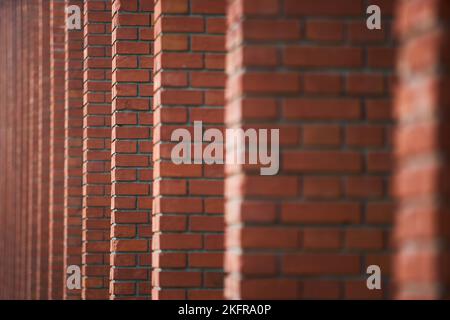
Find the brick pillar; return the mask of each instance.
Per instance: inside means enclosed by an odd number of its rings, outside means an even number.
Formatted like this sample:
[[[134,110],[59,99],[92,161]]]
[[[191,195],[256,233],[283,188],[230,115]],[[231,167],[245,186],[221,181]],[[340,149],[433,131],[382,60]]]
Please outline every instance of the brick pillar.
[[[450,235],[450,199],[449,126],[450,115],[449,110],[450,99],[448,94],[449,78],[449,47],[450,39],[448,25],[450,18],[450,5],[449,1],[414,0],[412,1],[399,1],[397,27],[400,45],[397,63],[399,78],[395,109],[397,124],[395,139],[395,180],[394,189],[398,205],[396,213],[396,227],[395,231],[397,250],[395,265],[396,297],[402,299],[450,299],[449,247]]]
[[[83,159],[82,157],[83,127],[83,30],[69,30],[66,26],[65,34],[65,136],[64,189],[64,261],[63,273],[67,277],[66,273],[68,266],[74,265],[81,267],[82,241],[82,166]],[[65,283],[63,284],[64,292],[64,299],[73,300],[77,300],[81,298],[81,290],[73,289],[69,291]],[[80,13],[83,12],[83,0],[65,0],[65,7],[75,5],[80,8]]]
[[[55,300],[61,300],[63,296],[64,277],[65,273],[63,269],[64,215],[64,105],[64,100],[65,96],[64,89],[64,43],[65,13],[64,0],[52,0],[50,6],[50,58],[51,68],[50,79],[51,87],[50,110],[50,201],[49,213],[50,215],[49,234],[49,254],[48,258],[49,270],[48,297]]]
[[[151,156],[152,149],[151,130],[152,119],[151,106],[152,87],[151,80],[153,61],[151,50],[153,35],[151,25],[153,10],[153,0],[138,0],[134,1],[112,0],[112,164],[111,168],[112,194],[111,243],[111,274],[110,299],[141,299],[150,298],[151,256],[150,252],[151,228],[151,181],[152,177]]]
[[[22,124],[21,120],[22,112],[22,106],[21,83],[19,67],[22,62],[20,59],[20,29],[21,19],[19,10],[21,6],[14,2],[12,6],[13,19],[12,24],[13,30],[13,40],[12,49],[14,53],[12,62],[14,70],[13,79],[15,86],[13,87],[14,93],[12,104],[14,111],[14,133],[15,141],[14,160],[16,168],[15,173],[15,188],[14,192],[15,210],[15,224],[14,228],[16,248],[15,249],[14,261],[15,269],[14,268],[15,280],[14,293],[16,298],[20,298],[22,291],[21,285],[22,275],[20,272],[22,254],[21,237],[21,216],[22,212],[21,203],[21,196],[22,155],[21,151],[22,145]]]
[[[6,118],[7,102],[7,92],[5,89],[5,94],[0,95],[0,120],[1,124],[0,131],[0,149],[1,147],[0,158],[1,181],[0,188],[0,208],[1,212],[0,219],[1,232],[0,237],[1,241],[0,246],[0,253],[2,256],[6,256],[7,246],[7,236],[6,232],[7,220],[7,202],[6,194],[7,186],[7,172],[6,168],[7,158],[7,142],[6,138],[7,134],[6,124],[7,124]],[[4,18],[0,20],[0,28],[6,32],[0,33],[0,49],[2,53],[0,56],[0,61],[2,68],[7,66],[6,61],[6,53],[7,47],[6,43],[7,27],[7,10],[5,2],[1,2],[0,5],[0,13]],[[8,295],[7,286],[7,276],[6,278],[8,267],[6,260],[0,267],[0,296],[2,299],[6,299]],[[2,87],[6,85],[6,80],[7,74],[5,68],[5,72],[0,73],[0,83]]]
[[[5,87],[2,104],[2,146],[3,162],[2,160],[3,178],[2,208],[2,212],[3,240],[3,253],[5,257],[11,257],[11,249],[13,245],[11,237],[13,233],[11,221],[12,216],[10,213],[12,212],[11,199],[12,193],[11,174],[12,137],[11,132],[12,128],[11,115],[11,110],[14,107],[11,102],[13,95],[12,87],[8,85],[13,74],[12,69],[12,64],[8,62],[13,58],[11,53],[12,45],[12,17],[11,13],[12,9],[12,2],[6,1],[1,5],[2,15],[2,30],[6,30],[2,36],[1,46],[2,54],[2,83]],[[14,259],[9,258],[5,260],[2,278],[2,285],[5,298],[14,298],[13,286],[11,280],[13,280],[13,276],[12,272]]]
[[[277,176],[262,176],[250,166],[230,166],[226,179],[226,268],[227,276],[225,294],[227,298],[236,299],[385,298],[388,293],[391,211],[392,207],[388,192],[390,165],[390,86],[393,53],[391,31],[392,2],[351,0],[338,2],[299,0],[272,1],[228,0],[227,68],[228,78],[227,88],[226,121],[228,128],[280,128],[280,170]],[[383,21],[381,31],[366,29],[366,8],[371,2],[381,5]],[[366,285],[366,267],[373,264],[381,266],[383,279],[382,290],[367,290]]]
[[[23,24],[21,37],[22,51],[21,60],[23,61],[20,68],[22,72],[22,89],[23,95],[22,102],[24,110],[22,114],[23,134],[23,153],[24,161],[22,168],[24,174],[22,177],[22,186],[23,190],[22,197],[23,207],[22,205],[23,222],[22,220],[23,230],[21,233],[23,246],[23,263],[21,272],[23,276],[22,278],[24,282],[23,294],[23,298],[29,298],[29,292],[28,287],[31,280],[28,273],[28,264],[30,260],[30,256],[28,254],[28,247],[29,245],[28,238],[30,226],[28,222],[30,214],[29,207],[29,197],[30,191],[28,187],[28,182],[30,178],[29,171],[30,154],[28,141],[30,129],[28,125],[31,108],[29,102],[30,90],[29,81],[30,71],[29,64],[30,52],[29,48],[30,44],[29,39],[30,36],[29,31],[28,10],[26,1],[22,0],[21,1],[20,5]]]
[[[19,244],[19,231],[18,226],[20,222],[19,215],[20,212],[19,207],[19,200],[20,192],[19,194],[20,183],[16,177],[20,175],[19,156],[20,158],[19,149],[20,142],[18,129],[19,131],[18,116],[19,118],[18,108],[19,108],[17,91],[19,90],[18,83],[18,76],[15,63],[12,63],[12,69],[13,71],[10,78],[13,82],[12,86],[13,94],[10,101],[11,108],[12,134],[12,150],[13,168],[14,184],[10,186],[12,187],[13,206],[12,211],[9,213],[14,215],[13,235],[14,251],[16,254],[12,257],[14,266],[13,279],[13,293],[15,297],[19,297],[19,282],[20,276],[17,271],[20,261],[17,253],[20,249]],[[17,50],[16,45],[18,41],[17,38],[17,29],[13,28],[17,25],[18,20],[15,8],[15,3],[12,3],[10,8],[11,12],[11,19],[10,23],[12,28],[11,49],[12,54],[11,61],[15,61],[17,54]]]
[[[49,264],[48,266],[49,245],[48,241],[49,235],[49,163],[50,109],[50,83],[49,79],[50,67],[49,62],[50,58],[49,51],[50,47],[49,28],[50,23],[49,14],[49,0],[38,0],[39,36],[39,49],[37,53],[39,61],[39,76],[38,115],[38,185],[37,189],[38,195],[37,228],[37,245],[38,249],[37,264],[38,271],[36,275],[37,290],[37,299],[47,299]]]
[[[111,192],[110,164],[111,154],[111,38],[111,4],[110,0],[84,0],[84,47],[83,134],[83,210],[82,214],[83,224],[83,243],[82,252],[83,274],[82,297],[86,299],[107,299],[109,295],[109,266],[111,202],[110,196]]]
[[[26,138],[26,123],[24,114],[27,112],[25,104],[26,95],[23,77],[25,67],[23,63],[24,59],[23,44],[24,28],[24,20],[22,16],[22,5],[21,1],[17,1],[14,8],[16,12],[16,19],[15,28],[17,36],[16,44],[15,65],[16,71],[20,76],[17,80],[17,91],[16,99],[17,125],[18,129],[16,135],[18,139],[17,147],[18,155],[17,164],[20,169],[17,178],[19,186],[17,190],[18,214],[18,222],[16,227],[18,240],[18,248],[16,255],[18,262],[16,269],[18,276],[17,298],[21,299],[26,298],[25,292],[26,280],[25,276],[26,272],[25,266],[26,256],[25,248],[26,234],[25,224],[26,214],[26,187],[25,183],[26,175],[27,160],[25,144]]]
[[[30,299],[37,299],[37,277],[38,270],[37,265],[38,247],[37,249],[38,222],[37,218],[38,206],[38,182],[37,178],[38,170],[38,161],[39,157],[38,148],[39,143],[38,138],[39,133],[38,126],[39,113],[38,108],[39,86],[39,62],[36,53],[39,53],[38,20],[38,3],[34,1],[27,3],[27,15],[29,23],[28,30],[30,36],[29,40],[30,44],[30,60],[28,65],[30,69],[29,80],[30,91],[29,100],[30,107],[28,128],[29,126],[29,136],[28,140],[30,153],[29,166],[29,176],[28,187],[29,191],[28,209],[29,213],[28,222],[28,242],[27,246],[29,259],[28,266],[29,288],[28,290]]]
[[[9,283],[10,293],[12,297],[16,297],[16,275],[15,271],[16,263],[14,253],[16,250],[15,232],[16,214],[16,205],[15,192],[16,184],[15,175],[16,171],[15,156],[16,139],[14,130],[15,128],[15,110],[16,105],[14,104],[15,92],[15,84],[10,84],[9,87],[8,99],[7,124],[7,137],[9,146],[8,151],[8,161],[7,168],[9,177],[7,186],[8,206],[7,214],[9,215],[9,220],[7,233],[10,245],[9,250],[8,260],[10,260]],[[13,6],[13,2],[7,3],[8,9],[8,19],[9,27],[8,44],[7,63],[9,64],[7,73],[8,75],[8,79],[15,79],[15,73],[14,66],[9,63],[14,58],[14,31],[12,27],[14,26]]]
[[[12,81],[12,83],[8,85],[11,87],[11,92],[9,98],[10,109],[9,112],[9,130],[11,147],[10,148],[11,155],[10,156],[11,161],[9,169],[11,175],[11,179],[7,187],[11,189],[10,200],[11,206],[8,214],[12,215],[11,220],[11,254],[8,258],[11,259],[12,268],[11,273],[11,292],[14,297],[18,297],[18,283],[19,275],[17,271],[18,262],[16,253],[18,249],[18,238],[17,231],[18,216],[19,212],[18,209],[17,194],[18,182],[16,178],[19,171],[16,159],[17,155],[17,119],[16,115],[17,109],[16,101],[17,93],[17,74],[16,66],[12,65],[9,69],[10,70],[9,77]],[[13,28],[16,24],[15,3],[11,2],[8,9],[9,10],[10,38],[9,47],[10,45],[10,53],[8,63],[10,63],[16,59],[15,50],[14,50],[16,41],[15,32]]]
[[[152,299],[175,299],[222,298],[223,274],[222,270],[223,240],[223,165],[187,164],[176,165],[170,160],[171,149],[176,143],[171,141],[171,133],[178,128],[188,128],[192,134],[194,121],[204,121],[204,127],[223,128],[224,53],[225,11],[225,1],[203,0],[157,0],[155,4],[154,92],[155,96],[153,105],[154,119],[154,157],[153,248]]]
[[[6,130],[6,94],[0,95],[0,178],[1,176],[0,183],[0,256],[6,256],[6,223],[7,219],[6,212],[6,192],[7,186],[6,173],[6,157],[7,153]],[[0,26],[1,30],[5,30],[5,32],[0,33],[0,48],[1,52],[0,57],[0,65],[2,69],[6,64],[5,62],[6,58],[6,50],[7,46],[5,45],[6,29],[6,11],[5,2],[0,2],[0,15],[3,17],[0,21]],[[7,299],[6,276],[7,264],[4,261],[0,266],[0,299]],[[0,75],[0,87],[6,87],[6,72],[2,72]]]

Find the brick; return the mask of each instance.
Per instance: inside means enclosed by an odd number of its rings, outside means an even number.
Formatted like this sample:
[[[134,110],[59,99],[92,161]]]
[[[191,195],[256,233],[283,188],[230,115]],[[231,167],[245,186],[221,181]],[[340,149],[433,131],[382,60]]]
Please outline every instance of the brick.
[[[283,205],[281,214],[282,220],[288,223],[316,223],[321,224],[325,222],[330,224],[349,223],[356,223],[360,221],[361,207],[356,203],[332,203],[309,202],[305,203],[287,203]]]
[[[363,53],[360,48],[354,47],[313,47],[303,46],[299,47],[291,46],[285,49],[283,55],[285,65],[292,67],[298,67],[319,68],[323,67],[336,68],[352,68],[361,67],[363,63]]]
[[[329,177],[305,177],[303,181],[303,192],[305,197],[313,199],[328,199],[339,198],[342,194],[342,183],[339,178]]]
[[[306,35],[308,39],[318,41],[339,41],[343,39],[344,33],[344,27],[342,23],[333,21],[311,21],[306,23]]]
[[[283,260],[283,269],[289,274],[294,274],[315,275],[324,273],[329,275],[356,274],[360,271],[360,260],[357,255],[317,254],[295,254],[290,255],[286,255]]]
[[[287,153],[288,157],[283,162],[283,168],[288,171],[295,172],[360,172],[362,167],[361,155],[354,152],[330,152],[310,151],[308,152],[293,152]]]
[[[349,99],[309,99],[302,98],[298,99],[292,99],[286,100],[283,107],[285,116],[289,119],[322,119],[326,120],[341,119],[358,119],[361,115],[361,110],[359,102],[357,100]]]
[[[303,233],[303,239],[302,243],[304,248],[317,250],[332,249],[339,249],[342,245],[342,241],[341,232],[336,229],[306,229]]]
[[[254,19],[250,19],[243,22],[243,35],[244,39],[249,40],[279,40],[292,40],[300,38],[300,22],[293,20],[270,20]]]

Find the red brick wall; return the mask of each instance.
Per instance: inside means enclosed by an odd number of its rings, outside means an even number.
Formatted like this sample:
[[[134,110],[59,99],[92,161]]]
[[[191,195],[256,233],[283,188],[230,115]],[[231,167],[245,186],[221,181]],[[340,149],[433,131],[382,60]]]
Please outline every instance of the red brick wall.
[[[85,0],[84,5],[84,55],[83,122],[83,210],[82,259],[83,267],[82,298],[87,299],[107,299],[109,295],[109,260],[110,238],[110,223],[111,213],[110,209],[111,181],[110,167],[111,149],[111,34],[111,4],[109,0]]]
[[[152,174],[151,154],[152,150],[151,127],[153,120],[151,110],[152,82],[151,75],[153,60],[151,53],[153,34],[151,26],[153,9],[153,0],[136,0],[132,1],[114,0],[112,4],[112,152],[111,174],[112,192],[111,207],[112,211],[111,222],[111,268],[110,299],[150,299],[151,234]]]
[[[449,104],[448,87],[449,35],[447,25],[450,18],[450,3],[446,1],[412,0],[398,2],[396,29],[399,37],[400,47],[397,62],[399,81],[396,96],[395,112],[398,123],[395,138],[395,180],[394,189],[398,205],[395,230],[397,253],[394,267],[396,284],[398,288],[396,297],[402,299],[436,299],[449,298],[449,258],[448,254],[449,236],[449,160],[450,146],[448,142],[449,130]]]
[[[225,1],[183,0],[160,0],[155,2],[154,95],[153,111],[154,116],[153,155],[154,162],[153,203],[153,248],[152,299],[177,299],[222,298],[223,203],[222,197],[223,187],[223,165],[183,164],[177,166],[170,161],[171,148],[176,144],[170,142],[172,131],[178,128],[188,128],[193,134],[193,122],[203,120],[206,127],[219,127],[223,126],[224,48],[224,23]]]
[[[398,0],[395,25],[400,47],[396,63],[394,59],[393,0],[303,0],[4,0],[0,4],[0,233],[0,299],[163,299],[280,298],[293,299],[420,298],[435,299],[448,297],[449,186],[447,96],[448,25],[450,4],[443,0]],[[205,128],[279,128],[281,143],[280,173],[275,176],[260,176],[258,166],[175,165],[171,160],[173,130],[186,127],[192,133],[195,120],[202,120]],[[78,4],[84,12],[83,31],[68,31],[64,25],[64,6]],[[383,22],[381,31],[370,31],[365,27],[367,5],[380,4]],[[65,278],[68,265],[82,265],[82,290],[67,291]],[[365,289],[367,265],[380,265],[383,281],[381,291]],[[399,83],[394,87],[393,64],[397,64]],[[391,225],[395,211],[395,239],[391,239]],[[391,95],[395,87],[395,120]],[[398,124],[392,139],[394,119]],[[395,210],[391,190],[398,205]]]
[[[66,26],[65,31],[65,46],[64,50],[65,58],[65,141],[64,152],[65,150],[64,163],[64,260],[63,273],[67,278],[67,267],[73,265],[81,267],[82,241],[82,178],[83,150],[82,146],[83,140],[83,30],[69,30]],[[64,281],[64,299],[77,300],[81,298],[81,290],[73,289],[69,291]],[[75,5],[80,8],[80,13],[83,12],[83,0],[65,0],[65,7]]]
[[[390,148],[391,117],[390,112],[391,74],[393,56],[391,30],[392,1],[369,1],[382,6],[383,26],[382,31],[367,31],[364,14],[368,2],[356,0],[342,1],[338,5],[330,1],[289,0],[285,1],[267,0],[263,4],[248,0],[230,0],[228,8],[227,61],[227,94],[226,117],[227,127],[280,128],[280,173],[275,177],[262,177],[250,167],[230,167],[226,181],[226,269],[228,273],[225,292],[226,298],[280,298],[289,299],[312,298],[382,298],[387,296],[389,272],[389,234],[392,210],[389,198]],[[366,290],[366,267],[371,264],[381,265],[384,281],[382,292]]]

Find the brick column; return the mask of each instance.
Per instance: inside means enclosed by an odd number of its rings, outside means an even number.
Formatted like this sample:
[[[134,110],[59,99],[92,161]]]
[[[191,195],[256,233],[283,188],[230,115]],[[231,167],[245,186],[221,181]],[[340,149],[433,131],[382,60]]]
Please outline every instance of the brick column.
[[[12,268],[11,277],[11,291],[14,297],[18,297],[18,283],[19,275],[17,271],[18,262],[16,254],[19,248],[18,243],[17,225],[19,221],[18,217],[19,213],[17,194],[19,184],[16,178],[19,172],[19,168],[16,160],[18,148],[17,147],[18,142],[17,137],[17,110],[16,99],[18,94],[17,91],[17,72],[16,65],[12,63],[17,58],[14,50],[16,41],[15,32],[16,18],[15,3],[11,2],[9,6],[10,41],[9,46],[10,53],[8,63],[13,64],[9,68],[10,71],[8,79],[13,80],[9,85],[11,88],[11,93],[9,97],[9,103],[10,107],[9,114],[8,133],[10,136],[10,141],[11,145],[10,150],[11,154],[9,171],[11,175],[11,179],[7,186],[11,191],[10,198],[11,207],[8,213],[11,216],[11,228],[9,232],[11,232],[11,255],[7,257],[13,261],[11,261]]]
[[[26,57],[25,44],[27,31],[25,28],[26,26],[23,1],[21,0],[16,2],[16,8],[18,19],[16,26],[18,37],[16,58],[18,62],[16,64],[18,72],[21,76],[18,81],[18,88],[17,92],[21,92],[18,96],[18,122],[20,129],[19,137],[20,139],[20,159],[19,164],[20,170],[20,174],[18,178],[20,182],[19,197],[19,216],[20,222],[18,234],[20,246],[18,254],[19,258],[19,264],[16,270],[20,276],[19,279],[19,299],[26,299],[26,285],[27,281],[26,274],[26,262],[27,258],[26,254],[27,214],[27,186],[26,182],[28,178],[27,173],[28,164],[27,135],[28,129],[26,121],[28,112],[27,105],[27,95],[26,76],[28,68],[24,63]]]
[[[49,257],[49,276],[48,295],[50,299],[59,300],[63,299],[63,292],[65,273],[63,269],[64,217],[64,116],[65,112],[64,73],[64,47],[65,9],[64,0],[52,0],[50,7],[50,29],[51,71],[50,78],[51,84],[50,137],[51,141],[50,146],[50,196]]]
[[[39,133],[38,126],[39,112],[38,108],[39,86],[39,61],[37,55],[39,51],[38,22],[38,2],[27,2],[27,9],[29,40],[29,49],[30,59],[28,64],[30,71],[28,79],[30,92],[29,97],[29,102],[30,108],[28,122],[29,134],[28,141],[30,153],[29,162],[29,174],[28,187],[29,191],[28,198],[28,210],[29,214],[28,219],[28,235],[27,254],[29,258],[27,270],[29,279],[28,298],[33,299],[37,299],[37,290],[38,270],[37,266],[38,256],[37,240],[38,232],[38,221],[37,217],[38,207],[38,181],[37,177],[38,171],[38,161],[39,157],[38,148],[39,143],[38,138]]]
[[[83,222],[82,247],[83,278],[82,295],[83,299],[107,299],[109,295],[109,265],[111,202],[110,196],[111,192],[110,164],[111,154],[111,67],[111,4],[110,0],[84,0],[84,49],[83,130],[83,207],[82,218]]]
[[[11,104],[14,109],[14,124],[15,147],[14,154],[16,170],[15,172],[16,186],[14,191],[15,203],[15,237],[16,248],[14,257],[15,261],[15,286],[14,293],[16,298],[21,298],[23,291],[22,284],[23,274],[21,274],[23,247],[21,242],[22,238],[21,228],[22,226],[22,196],[21,192],[22,186],[22,166],[23,162],[22,151],[23,144],[22,129],[23,124],[21,119],[23,111],[22,98],[22,83],[20,77],[21,74],[20,65],[22,63],[20,54],[21,40],[21,9],[19,3],[13,3],[12,10],[14,18],[12,22],[13,34],[13,58],[12,62],[14,71],[13,80],[15,84],[14,91],[14,98]]]
[[[11,21],[10,21],[12,29],[11,47],[12,55],[11,59],[13,72],[11,76],[13,93],[10,103],[11,107],[12,135],[12,151],[14,183],[11,187],[14,188],[12,196],[13,206],[13,210],[9,213],[14,215],[13,238],[15,255],[12,257],[14,268],[14,282],[13,293],[15,297],[19,297],[19,284],[20,276],[17,270],[20,263],[20,256],[18,253],[20,250],[20,236],[19,231],[20,220],[19,216],[20,212],[20,179],[16,179],[20,174],[20,143],[19,122],[18,120],[20,115],[19,111],[18,90],[21,88],[18,86],[19,78],[16,67],[17,51],[18,36],[16,27],[18,23],[18,19],[16,9],[16,5],[14,2],[11,6]]]
[[[6,157],[7,153],[6,130],[6,94],[0,95],[0,177],[2,177],[0,180],[0,256],[6,256],[6,210],[6,189],[7,185],[6,174]],[[6,29],[6,11],[5,2],[0,2],[0,15],[3,17],[0,21],[0,26],[1,30],[5,30],[5,32],[0,33],[0,46],[1,50],[0,59],[0,65],[2,68],[7,65],[5,64],[6,56],[6,47],[5,43]],[[0,265],[0,299],[7,299],[6,276],[7,266],[5,262]],[[0,86],[2,87],[6,86],[6,72],[2,72],[0,75]]]
[[[226,268],[227,276],[225,294],[227,298],[238,299],[387,298],[389,286],[389,235],[392,207],[388,192],[390,165],[390,87],[393,53],[391,31],[392,2],[349,0],[339,2],[299,0],[272,1],[228,0],[227,72],[226,118],[227,128],[280,128],[280,172],[275,176],[262,176],[250,166],[230,166],[226,180]],[[365,12],[369,2],[381,5],[383,21],[381,31],[367,29]],[[384,282],[381,290],[367,290],[366,285],[366,267],[372,264],[380,265]]]
[[[175,299],[222,298],[223,274],[222,270],[223,230],[223,165],[189,164],[176,165],[170,160],[171,149],[176,143],[171,141],[171,133],[177,128],[188,128],[192,134],[194,121],[203,121],[204,127],[223,128],[224,51],[225,11],[225,1],[219,0],[157,0],[155,4],[155,39],[154,86],[155,96],[153,105],[154,119],[154,157],[153,248],[152,299]]]
[[[22,254],[23,258],[21,271],[23,284],[23,291],[22,298],[28,298],[28,285],[30,282],[28,275],[28,264],[30,257],[28,254],[28,245],[29,247],[28,236],[30,227],[28,223],[30,213],[28,209],[29,207],[29,194],[30,192],[28,188],[29,174],[29,166],[30,156],[28,138],[29,140],[29,131],[28,120],[30,115],[29,94],[30,96],[29,77],[30,73],[29,64],[30,53],[29,46],[30,45],[29,40],[30,35],[28,30],[29,26],[27,6],[26,1],[21,0],[20,4],[20,8],[22,19],[21,42],[21,59],[22,63],[20,69],[22,72],[21,83],[23,96],[22,97],[23,111],[22,115],[23,141],[23,148],[22,155],[24,159],[22,166],[23,175],[21,180],[22,188],[22,222],[23,228],[21,232],[22,242]]]
[[[19,276],[19,292],[18,299],[28,299],[28,284],[31,280],[28,276],[27,264],[30,259],[28,252],[29,244],[28,240],[29,220],[29,191],[28,187],[29,177],[29,164],[30,160],[29,145],[29,120],[31,107],[29,103],[30,99],[30,87],[29,83],[30,69],[29,60],[31,56],[30,49],[30,38],[27,6],[24,0],[14,1],[19,19],[16,26],[17,37],[18,39],[16,56],[17,62],[15,67],[16,71],[20,76],[17,80],[18,104],[18,119],[20,130],[18,137],[20,137],[20,155],[21,159],[18,164],[21,171],[17,179],[20,185],[19,194],[19,210],[18,217],[20,225],[19,230],[19,247],[16,253],[20,260],[19,264],[16,268],[16,271]]]
[[[152,117],[151,108],[152,85],[151,76],[153,61],[151,54],[153,32],[151,25],[153,10],[153,0],[139,0],[135,1],[113,0],[112,5],[112,157],[111,175],[112,189],[111,245],[111,274],[110,299],[133,299],[150,298],[151,256],[150,252],[151,226],[151,181],[152,177],[151,156],[152,149],[151,132]]]
[[[395,232],[398,251],[395,262],[395,278],[397,289],[397,299],[450,299],[449,247],[450,235],[450,200],[449,125],[450,116],[449,109],[450,100],[448,95],[449,79],[449,38],[448,24],[450,17],[450,5],[449,1],[413,0],[411,1],[399,1],[397,27],[400,43],[397,65],[399,78],[395,109],[398,124],[395,137],[395,181],[394,188],[398,206],[396,213],[396,227]]]
[[[14,258],[11,257],[12,237],[13,233],[11,221],[12,215],[11,197],[13,194],[11,189],[14,185],[11,182],[12,166],[11,168],[12,144],[12,137],[11,133],[12,129],[11,111],[15,106],[10,102],[13,97],[13,88],[8,85],[13,77],[12,66],[9,59],[12,59],[12,32],[13,28],[12,17],[12,2],[6,1],[1,4],[2,21],[1,28],[6,31],[1,35],[2,65],[2,83],[5,89],[2,99],[2,128],[2,185],[2,213],[2,241],[2,252],[3,256],[8,257],[3,265],[2,276],[2,295],[7,299],[14,298],[13,279],[13,267]]]
[[[83,160],[82,156],[83,128],[83,30],[69,30],[66,26],[65,31],[65,112],[64,183],[64,258],[63,273],[67,279],[67,267],[73,265],[81,267],[82,241],[82,166]],[[63,282],[64,292],[64,299],[75,300],[81,299],[81,290],[72,289],[68,290],[67,286]],[[80,8],[80,13],[83,12],[83,0],[65,0],[65,7],[75,5]]]
[[[49,0],[38,0],[39,36],[39,49],[37,53],[39,61],[39,72],[38,121],[38,152],[39,156],[38,161],[38,206],[37,217],[38,221],[37,240],[38,251],[37,264],[38,271],[36,275],[37,277],[37,299],[48,299],[48,281],[49,267],[48,263],[49,247],[48,239],[49,235],[49,154],[50,150],[49,146],[50,126],[50,83],[49,79],[50,71],[50,45],[49,28],[50,24],[49,13]]]

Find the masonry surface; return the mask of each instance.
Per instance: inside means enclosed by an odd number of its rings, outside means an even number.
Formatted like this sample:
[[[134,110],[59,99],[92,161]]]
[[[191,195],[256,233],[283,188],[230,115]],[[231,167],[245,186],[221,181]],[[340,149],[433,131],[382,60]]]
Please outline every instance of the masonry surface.
[[[450,1],[439,0],[8,0],[0,0],[0,231],[0,299],[370,299],[449,298],[450,187],[448,81]],[[280,129],[280,171],[274,176],[260,176],[260,165],[205,164],[175,164],[171,158],[173,131],[181,128],[193,133],[195,121],[203,122],[203,129]],[[381,11],[381,30],[369,30],[366,25],[368,6],[377,4]],[[367,289],[367,268],[373,264],[381,267],[381,290]],[[68,270],[75,265],[80,270],[81,288],[67,287]],[[68,21],[79,13],[80,29],[71,29]]]

